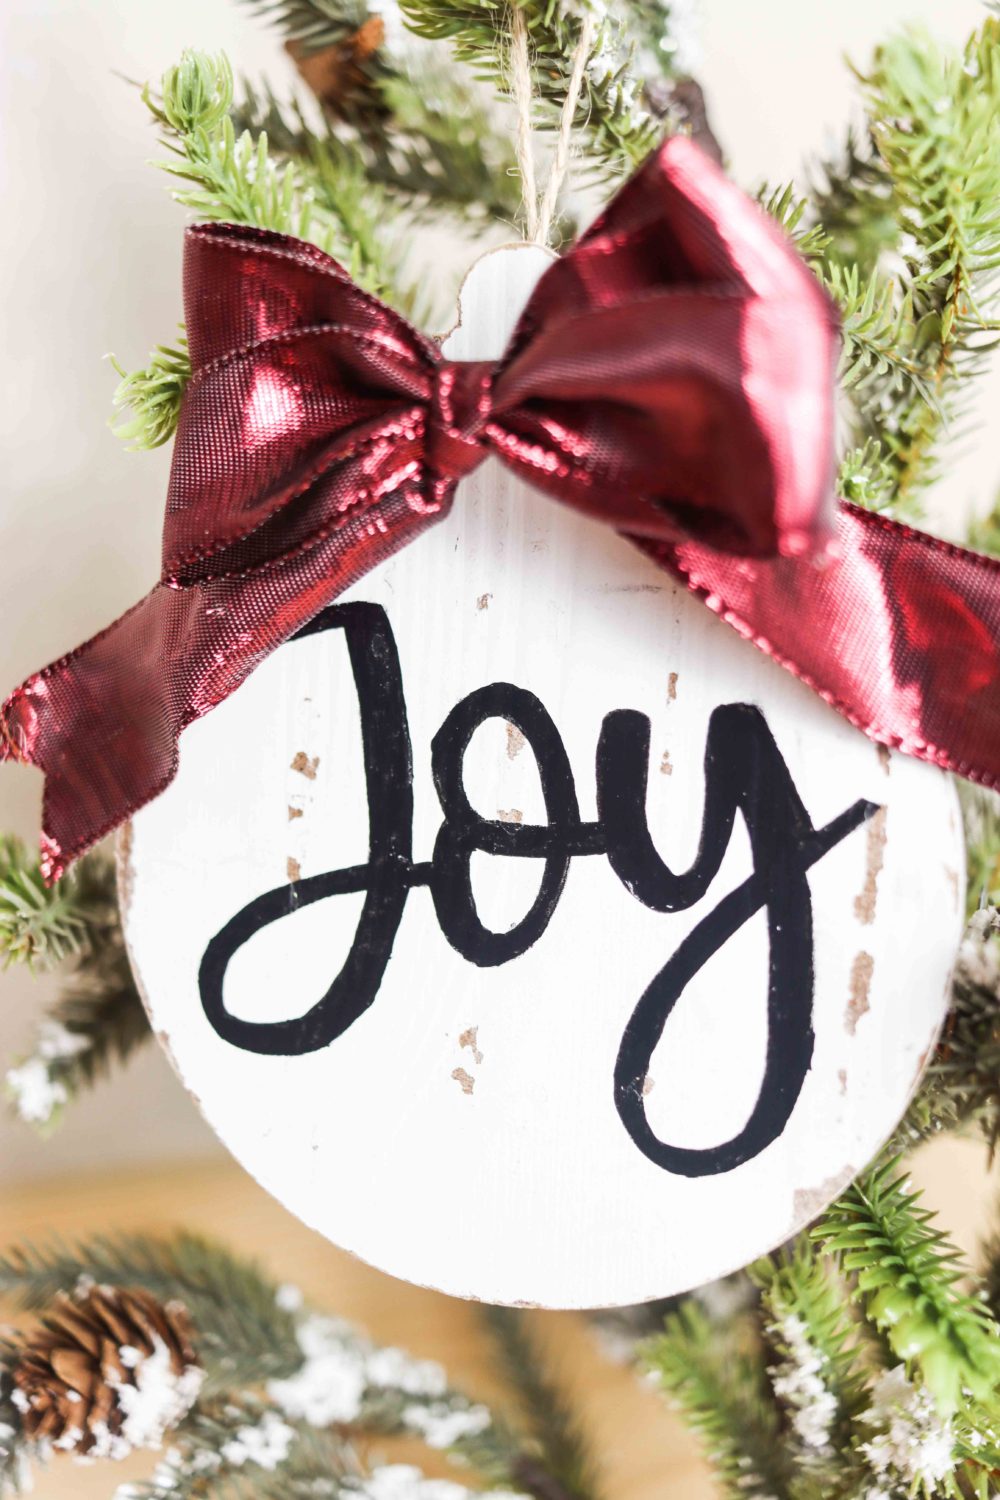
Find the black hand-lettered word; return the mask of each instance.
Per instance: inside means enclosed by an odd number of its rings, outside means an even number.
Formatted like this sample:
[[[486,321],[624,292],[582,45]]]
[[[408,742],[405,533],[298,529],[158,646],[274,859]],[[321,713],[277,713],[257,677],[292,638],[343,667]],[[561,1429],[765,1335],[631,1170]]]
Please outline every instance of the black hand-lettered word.
[[[808,869],[876,811],[861,799],[822,828],[814,828],[763,716],[756,707],[738,703],[716,707],[709,721],[705,754],[705,800],[699,852],[688,870],[675,874],[657,854],[645,817],[651,722],[637,711],[615,710],[604,718],[596,753],[597,821],[582,821],[567,752],[555,725],[537,696],[509,683],[494,683],[472,692],[455,706],[432,740],[432,773],[443,816],[430,862],[413,862],[413,800],[411,743],[398,654],[387,616],[378,605],[353,603],[327,608],[296,638],[331,629],[343,629],[358,695],[369,820],[369,861],[306,878],[263,894],[244,907],[208,944],[199,973],[204,1012],[221,1038],[238,1047],[262,1054],[299,1055],[325,1047],[343,1034],[377,998],[410,890],[428,886],[442,933],[456,951],[478,967],[508,964],[538,941],[554,914],[573,858],[603,854],[625,888],[642,904],[660,913],[685,911],[706,895],[725,855],[739,811],[749,836],[754,871],[695,925],[645,990],[626,1025],[614,1073],[614,1096],[620,1118],[635,1144],[652,1161],[672,1173],[697,1176],[729,1171],[757,1155],[783,1132],[813,1058],[813,940]],[[673,1008],[696,972],[762,907],[766,909],[770,946],[766,1061],[756,1102],[744,1127],[728,1141],[706,1149],[681,1148],[658,1139],[646,1119],[643,1087],[651,1058]],[[314,902],[351,892],[364,892],[364,903],[348,956],[323,998],[301,1016],[273,1022],[252,1022],[230,1014],[222,997],[226,970],[236,951],[262,928]],[[484,819],[471,805],[462,779],[465,753],[477,728],[493,717],[517,726],[536,759],[547,821],[542,825]],[[474,853],[542,861],[540,887],[528,913],[507,932],[492,931],[479,918],[472,889],[471,860]]]

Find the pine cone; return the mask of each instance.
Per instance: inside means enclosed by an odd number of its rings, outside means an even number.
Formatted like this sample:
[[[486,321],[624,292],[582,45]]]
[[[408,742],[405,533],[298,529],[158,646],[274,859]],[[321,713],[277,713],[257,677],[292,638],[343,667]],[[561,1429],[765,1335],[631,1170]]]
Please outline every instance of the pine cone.
[[[163,1304],[144,1290],[95,1286],[75,1297],[61,1295],[39,1329],[24,1340],[11,1371],[13,1404],[21,1411],[24,1434],[30,1440],[49,1440],[55,1447],[94,1457],[120,1458],[138,1447],[157,1447],[165,1430],[183,1417],[196,1397],[203,1377],[191,1344],[191,1325],[186,1309],[178,1302]]]
[[[381,16],[373,15],[367,18],[358,30],[342,42],[312,52],[301,41],[291,40],[286,43],[286,50],[293,60],[303,80],[320,102],[335,118],[354,123],[359,116],[371,111],[384,113],[384,105],[374,95],[366,67],[385,42],[385,25]]]

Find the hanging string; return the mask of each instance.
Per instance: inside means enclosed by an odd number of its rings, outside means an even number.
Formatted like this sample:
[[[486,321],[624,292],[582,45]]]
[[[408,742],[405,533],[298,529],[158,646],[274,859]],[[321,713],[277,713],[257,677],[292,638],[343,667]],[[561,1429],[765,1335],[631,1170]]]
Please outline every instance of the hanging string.
[[[570,75],[561,111],[560,122],[552,163],[539,210],[535,240],[541,244],[547,243],[559,196],[567,173],[574,123],[585,71],[592,49],[594,30],[594,14],[588,7],[582,16],[580,33],[573,57]]]
[[[574,123],[587,63],[593,46],[595,23],[593,11],[588,7],[584,10],[561,111],[558,133],[544,192],[539,199],[535,168],[532,117],[533,88],[531,74],[528,26],[520,5],[514,4],[512,8],[511,84],[517,115],[516,156],[522,184],[525,220],[525,238],[541,245],[547,244],[559,197],[568,169]]]
[[[515,4],[512,9],[511,81],[517,116],[516,156],[521,179],[525,221],[525,238],[535,242],[538,232],[538,202],[532,134],[532,86],[527,22],[521,7]]]

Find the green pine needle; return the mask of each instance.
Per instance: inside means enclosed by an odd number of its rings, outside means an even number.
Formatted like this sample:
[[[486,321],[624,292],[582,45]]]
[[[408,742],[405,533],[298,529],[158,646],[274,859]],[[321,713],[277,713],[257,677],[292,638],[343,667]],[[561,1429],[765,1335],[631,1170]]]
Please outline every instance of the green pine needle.
[[[245,130],[237,136],[231,116],[234,100],[233,73],[227,58],[189,51],[163,75],[160,98],[155,99],[147,85],[142,99],[163,129],[163,144],[169,155],[157,165],[184,184],[173,196],[203,219],[237,222],[292,235],[310,242],[344,262],[363,286],[381,296],[390,293],[398,267],[387,230],[392,218],[382,194],[369,182],[361,163],[344,158],[339,162],[336,184],[323,179],[323,164],[289,161],[280,166],[270,157],[266,133]]]
[[[878,49],[871,70],[861,78],[886,201],[892,202],[904,266],[904,294],[910,304],[904,320],[909,331],[903,352],[917,359],[932,398],[897,385],[898,399],[870,408],[867,435],[880,438],[895,467],[898,504],[908,505],[936,474],[935,450],[953,413],[963,376],[976,373],[993,341],[994,324],[986,314],[995,294],[1000,258],[1000,18],[988,17],[959,56],[941,49],[925,34],[912,29]]]
[[[849,1443],[852,1425],[867,1403],[865,1352],[859,1341],[858,1326],[850,1313],[848,1291],[836,1275],[828,1259],[821,1258],[808,1236],[800,1236],[791,1247],[751,1267],[751,1275],[761,1291],[762,1312],[768,1337],[782,1358],[796,1359],[796,1351],[790,1347],[790,1334],[799,1331],[820,1360],[819,1377],[835,1403],[829,1419],[830,1438],[840,1449]]]
[[[1000,500],[997,500],[986,515],[973,520],[969,528],[968,545],[977,550],[995,556],[1000,556]]]
[[[520,1417],[530,1437],[531,1447],[519,1456],[512,1476],[517,1487],[541,1496],[558,1494],[561,1500],[591,1500],[597,1491],[594,1461],[576,1413],[546,1370],[523,1313],[511,1308],[484,1306],[481,1313],[494,1343],[503,1372],[517,1395]]]
[[[289,39],[302,43],[309,52],[320,51],[349,42],[370,15],[369,7],[360,0],[242,0],[246,6],[257,11],[266,20],[278,26]]]
[[[849,128],[840,158],[822,163],[811,198],[813,212],[829,238],[825,258],[846,268],[855,267],[862,281],[871,277],[882,259],[897,246],[900,234],[891,178],[877,154],[869,129],[860,134]]]
[[[0,838],[0,964],[3,968],[22,963],[33,971],[52,968],[82,950],[87,941],[87,914],[77,879],[71,875],[51,886],[46,886],[37,857],[29,854],[23,842],[12,836]]]
[[[380,296],[407,302],[398,290],[399,256],[386,229],[392,218],[382,192],[370,182],[362,162],[343,152],[334,160],[318,152],[279,165],[270,154],[266,132],[243,129],[238,135],[233,123],[234,83],[229,59],[189,50],[163,77],[159,97],[147,85],[141,97],[160,128],[166,157],[156,164],[179,183],[172,196],[203,219],[236,222],[292,235],[310,242],[341,260],[359,283]],[[159,346],[144,369],[129,373],[113,362],[121,378],[113,399],[116,410],[129,415],[113,429],[132,450],[151,449],[166,443],[174,435],[191,367],[184,335],[175,346]]]
[[[169,441],[177,427],[182,399],[191,373],[186,337],[182,333],[176,346],[160,346],[151,354],[148,365],[143,369],[128,373],[112,355],[111,363],[121,378],[113,397],[115,411],[130,413],[126,420],[113,427],[114,434],[126,444],[128,451],[153,450]]]
[[[837,480],[837,493],[845,500],[875,511],[886,510],[895,500],[895,473],[890,459],[877,439],[869,438],[859,445],[848,450],[841,460]]]
[[[962,1272],[957,1252],[937,1226],[932,1212],[919,1206],[921,1194],[911,1191],[897,1157],[862,1174],[812,1232],[853,1280],[866,1316],[884,1334],[897,1358],[918,1375],[945,1415],[954,1412],[970,1397],[989,1403],[1000,1385],[1000,1331],[982,1302],[960,1290]]]
[[[793,1500],[791,1456],[783,1439],[781,1415],[768,1382],[763,1351],[749,1323],[725,1328],[713,1322],[692,1298],[666,1319],[665,1332],[646,1346],[646,1363],[698,1434],[730,1500]]]
[[[450,44],[458,61],[472,65],[479,76],[492,80],[504,93],[509,89],[511,13],[515,3],[527,25],[535,90],[540,104],[536,123],[540,126],[555,125],[565,96],[571,62],[580,36],[580,12],[555,0],[400,0],[405,23],[418,37]],[[612,173],[621,173],[643,160],[662,135],[663,125],[637,100],[627,34],[609,12],[598,29],[581,92],[575,123],[587,135],[590,163]]]
[[[286,1418],[258,1398],[243,1392],[238,1398],[207,1404],[199,1403],[177,1433],[168,1458],[157,1470],[154,1479],[127,1486],[128,1500],[322,1500],[326,1497],[349,1497],[351,1481],[361,1474],[349,1440],[335,1428],[321,1430],[301,1422],[289,1423]],[[279,1421],[283,1432],[290,1437],[288,1450],[281,1462],[258,1463],[246,1453],[245,1433],[264,1429],[268,1418]]]
[[[101,849],[87,854],[53,892],[72,904],[74,947],[70,953],[73,968],[59,996],[45,1010],[33,1052],[7,1071],[5,1090],[17,1114],[46,1133],[62,1117],[64,1106],[78,1094],[93,1085],[150,1038],[149,1023],[131,971],[119,915],[114,861]],[[45,951],[53,958],[51,940]],[[64,956],[61,942],[55,950]]]
[[[757,200],[766,213],[773,218],[795,246],[799,253],[809,262],[821,262],[831,242],[823,224],[811,221],[808,200],[796,194],[793,184],[773,189],[765,183],[758,189]]]
[[[973,913],[958,955],[953,976],[950,1008],[940,1039],[919,1090],[897,1132],[896,1142],[905,1147],[947,1130],[976,1129],[984,1139],[992,1157],[1000,1141],[1000,913],[993,907]]]
[[[937,395],[918,359],[909,352],[916,336],[911,293],[900,290],[893,281],[874,273],[866,283],[861,282],[857,267],[842,268],[835,264],[830,267],[826,285],[842,308],[844,345],[840,375],[842,389],[854,393],[856,401],[877,382],[879,395],[903,393],[908,398],[934,409]]]
[[[475,82],[435,61],[403,73],[385,63],[376,82],[380,109],[371,109],[363,124],[348,126],[333,118],[325,130],[314,128],[296,101],[285,105],[269,90],[244,82],[242,94],[232,111],[235,128],[266,133],[272,155],[297,159],[316,170],[315,188],[321,202],[328,175],[362,163],[369,179],[388,194],[417,221],[431,214],[454,216],[477,224],[487,218],[513,223],[521,197],[514,173],[510,137],[500,131]]]

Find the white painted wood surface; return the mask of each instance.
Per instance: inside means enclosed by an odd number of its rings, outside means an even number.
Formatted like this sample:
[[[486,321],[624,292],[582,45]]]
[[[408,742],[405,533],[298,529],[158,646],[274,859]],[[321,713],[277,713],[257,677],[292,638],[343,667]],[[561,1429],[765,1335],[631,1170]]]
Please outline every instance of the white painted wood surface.
[[[413,750],[413,860],[430,861],[443,815],[431,779],[430,741],[458,701],[488,683],[514,683],[540,699],[565,743],[583,820],[595,821],[595,750],[605,714],[632,708],[651,721],[647,818],[656,850],[677,871],[696,857],[705,795],[704,755],[710,713],[721,704],[759,707],[815,828],[864,798],[880,809],[810,868],[815,968],[812,1063],[784,1131],[756,1156],[730,1169],[693,1177],[664,1169],[640,1150],[617,1114],[612,1080],[621,1037],[642,993],[688,933],[752,872],[750,845],[741,817],[708,892],[690,910],[654,912],[630,894],[601,853],[576,856],[548,928],[523,955],[494,968],[469,963],[444,937],[426,887],[410,890],[381,987],[371,1006],[331,1044],[303,1056],[261,1055],[223,1041],[204,1015],[197,975],[207,944],[241,909],[265,892],[368,860],[369,831],[357,695],[340,629],[282,647],[234,697],[184,734],[177,782],[137,817],[122,841],[123,901],[130,952],[155,1027],[204,1113],[232,1153],[283,1204],[330,1239],[399,1277],[481,1300],[563,1307],[636,1302],[689,1288],[744,1264],[809,1221],[873,1154],[901,1115],[939,1026],[960,926],[965,865],[954,790],[938,771],[877,749],[800,684],[736,636],[622,539],[529,490],[491,460],[461,485],[451,516],[344,596],[384,607],[398,650]],[[737,1135],[755,1107],[767,1049],[768,932],[759,910],[694,975],[669,1018],[647,1069],[645,1114],[657,1139],[704,1151]],[[264,927],[234,954],[223,985],[228,1013],[259,1024],[302,1015],[324,994],[353,946],[363,895],[334,896],[297,909],[292,889],[289,915]],[[540,250],[514,246],[482,258],[464,286],[460,322],[444,347],[455,358],[497,356],[547,259]],[[480,815],[521,825],[546,823],[536,764],[521,735],[497,719],[476,730],[464,762],[464,787]],[[538,892],[540,861],[475,853],[471,874],[481,920],[500,933],[520,920]]]

